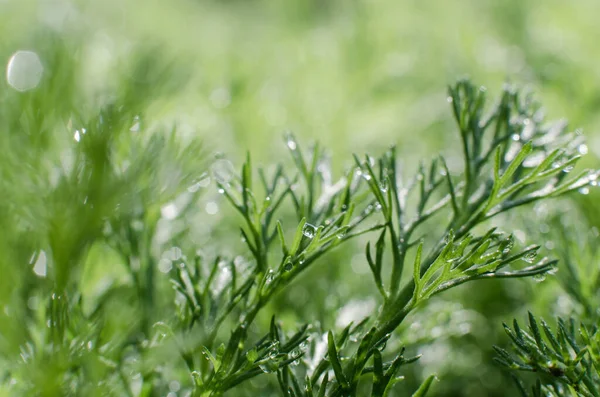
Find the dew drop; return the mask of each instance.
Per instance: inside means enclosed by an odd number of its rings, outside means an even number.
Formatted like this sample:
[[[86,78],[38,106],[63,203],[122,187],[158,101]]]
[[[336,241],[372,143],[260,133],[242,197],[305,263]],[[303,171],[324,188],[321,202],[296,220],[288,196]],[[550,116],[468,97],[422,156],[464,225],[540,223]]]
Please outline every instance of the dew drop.
[[[279,341],[273,341],[269,347],[268,348],[268,357],[273,360],[277,358],[277,356],[279,353],[279,345],[280,345]]]
[[[312,239],[315,235],[316,231],[316,227],[314,225],[307,223],[303,226],[302,232],[305,237]]]
[[[578,192],[583,195],[588,195],[589,193],[589,188],[587,187],[583,187],[579,188]]]
[[[505,241],[505,244],[502,250],[502,253],[505,254],[509,253],[512,249],[514,245],[514,239],[511,234]]]
[[[537,252],[535,251],[529,251],[523,258],[523,260],[528,263],[533,263],[535,260],[537,256]]]
[[[588,152],[588,146],[585,144],[580,144],[577,149],[580,154],[583,155],[587,154]]]
[[[379,186],[379,188],[381,191],[381,192],[385,193],[387,192],[389,187],[386,179],[382,180]]]
[[[172,261],[166,258],[163,258],[159,260],[158,265],[159,271],[163,273],[167,273],[171,271],[172,267]]]
[[[293,268],[293,262],[288,258],[284,264],[283,266],[283,270],[287,272],[291,271]]]
[[[218,191],[219,194],[224,194],[225,192],[226,191],[222,188],[219,188]]]
[[[6,78],[9,85],[16,90],[23,92],[33,89],[38,86],[41,80],[43,71],[43,66],[39,57],[34,51],[23,51],[21,50],[14,53],[9,60],[6,71]]]
[[[545,281],[546,277],[546,275],[545,273],[541,273],[539,274],[535,274],[537,275],[533,276],[534,281],[538,282],[539,283]]]
[[[192,185],[191,185],[187,188],[188,192],[192,193],[196,192],[201,188],[207,187],[210,183],[211,178],[210,177],[207,173],[202,173],[198,178],[193,181]]]
[[[286,135],[286,144],[287,146],[291,151],[295,151],[297,148],[297,143],[293,135],[294,134],[289,133],[287,134]]]
[[[521,138],[519,134],[513,134],[511,137],[512,140],[515,141],[520,141]]]
[[[562,171],[562,172],[567,173],[571,172],[574,168],[573,166],[569,166],[565,167]]]
[[[233,179],[235,172],[233,165],[229,160],[223,159],[218,159],[211,165],[211,170],[216,181],[222,184],[227,184]]]
[[[443,244],[447,245],[448,244],[451,242],[452,238],[451,239],[451,235],[452,234],[448,233],[443,237]]]
[[[274,279],[275,275],[273,271],[271,270],[267,273],[265,281],[266,281],[266,284],[270,284]]]
[[[192,370],[191,375],[193,379],[195,384],[198,385],[202,384],[202,376],[200,372],[196,371],[193,371]]]
[[[554,265],[547,271],[548,276],[549,275],[555,275],[558,271],[558,266]]]

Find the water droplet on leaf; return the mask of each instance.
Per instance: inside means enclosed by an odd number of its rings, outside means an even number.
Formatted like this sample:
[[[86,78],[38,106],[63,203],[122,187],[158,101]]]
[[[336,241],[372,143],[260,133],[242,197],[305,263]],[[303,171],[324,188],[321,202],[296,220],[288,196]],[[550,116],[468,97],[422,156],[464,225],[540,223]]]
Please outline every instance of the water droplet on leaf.
[[[265,283],[268,284],[269,284],[274,280],[275,276],[274,272],[271,270],[269,270],[266,276]]]
[[[387,192],[389,187],[386,179],[385,179],[383,180],[382,180],[379,186],[380,190],[384,193],[386,193]]]
[[[537,252],[535,251],[529,251],[522,259],[528,263],[533,263],[535,260],[537,256]]]
[[[192,193],[197,192],[200,188],[207,187],[210,183],[210,177],[207,173],[203,173],[196,179],[193,182],[187,189],[188,191]]]
[[[509,253],[512,249],[514,245],[514,239],[512,235],[505,240],[504,245],[502,249],[502,253],[505,254]]]
[[[286,143],[289,149],[293,151],[295,151],[297,148],[297,143],[294,137],[291,133],[288,133],[286,136]]]
[[[546,274],[544,273],[539,273],[541,274],[537,274],[533,277],[534,281],[538,282],[543,282],[546,278]]]
[[[288,272],[292,270],[293,268],[293,262],[288,258],[284,264],[283,269],[284,271]]]
[[[223,159],[218,159],[211,165],[211,170],[216,181],[222,184],[227,184],[234,178],[235,172],[233,165],[229,160]]]
[[[302,232],[305,237],[312,239],[315,235],[316,231],[316,227],[314,225],[307,223],[303,226]]]

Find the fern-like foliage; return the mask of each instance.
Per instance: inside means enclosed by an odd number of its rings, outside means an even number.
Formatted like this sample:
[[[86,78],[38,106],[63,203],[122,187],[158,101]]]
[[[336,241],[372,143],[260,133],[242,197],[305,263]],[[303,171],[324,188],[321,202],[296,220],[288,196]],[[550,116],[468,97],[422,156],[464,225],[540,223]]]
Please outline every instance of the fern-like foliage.
[[[536,372],[543,376],[544,381],[536,384],[532,391],[534,396],[540,395],[563,396],[600,396],[600,334],[596,326],[589,328],[583,324],[577,324],[573,318],[566,321],[559,319],[557,330],[553,331],[545,321],[541,320],[539,325],[534,315],[530,313],[528,331],[522,329],[515,319],[512,329],[505,324],[505,329],[513,344],[516,354],[511,354],[498,346],[494,347],[499,356],[495,359],[501,364],[515,370]],[[522,395],[529,396],[521,382],[517,382]]]
[[[548,221],[553,230],[552,237],[556,244],[554,250],[562,265],[557,277],[558,282],[573,304],[568,319],[557,318],[555,330],[543,320],[530,313],[527,329],[521,328],[515,319],[512,328],[504,323],[504,328],[510,339],[512,351],[496,346],[497,362],[511,371],[522,396],[600,396],[600,332],[598,328],[599,313],[598,309],[600,286],[598,274],[598,231],[593,227],[587,228],[589,221],[575,213],[551,215]],[[517,376],[518,372],[530,372],[536,374],[537,382],[529,388],[521,378]],[[589,219],[593,221],[593,215]]]
[[[280,359],[276,354],[268,368],[278,372],[278,378],[283,394],[295,396],[331,396],[356,395],[359,383],[366,376],[372,375],[372,396],[382,396],[389,393],[402,366],[416,360],[399,354],[385,363],[382,353],[391,334],[418,305],[434,295],[464,283],[483,279],[525,277],[543,274],[554,269],[557,261],[537,257],[538,246],[515,249],[513,238],[491,226],[486,233],[478,234],[479,226],[499,214],[527,204],[587,187],[598,176],[596,171],[583,171],[572,178],[569,173],[579,158],[577,137],[564,133],[562,125],[545,126],[534,102],[509,88],[505,90],[498,104],[489,109],[485,105],[487,93],[464,80],[449,89],[449,97],[463,142],[464,171],[453,175],[442,158],[435,158],[428,167],[420,166],[417,175],[405,183],[398,167],[395,147],[377,159],[366,156],[364,162],[355,157],[357,167],[334,184],[325,159],[318,147],[305,154],[292,135],[285,139],[298,171],[288,177],[280,166],[269,180],[261,170],[259,188],[255,187],[250,160],[246,160],[239,178],[218,185],[220,190],[241,215],[245,225],[242,234],[256,266],[241,287],[231,293],[233,305],[242,305],[241,322],[232,332],[235,338],[211,370],[205,374],[198,396],[210,390],[224,391],[224,385],[233,386],[230,379],[244,379],[258,373],[254,370],[235,366],[248,351],[244,350],[245,331],[275,292],[279,293],[323,254],[350,239],[366,232],[380,233],[374,246],[366,245],[366,258],[382,301],[381,310],[363,321],[358,328],[347,327],[336,337],[333,331],[324,332],[326,352],[321,362],[290,367],[281,364],[298,359],[284,351]],[[272,213],[280,208],[285,198],[291,202],[298,221],[290,244],[282,224],[272,225]],[[434,227],[437,238],[413,237],[426,225],[445,213],[447,221],[444,227]],[[281,250],[273,265],[271,256],[265,254],[277,239]],[[433,383],[429,377],[415,395],[423,395]],[[384,266],[390,266],[389,279],[384,280]],[[369,219],[372,226],[357,229]],[[278,179],[285,181],[278,194]],[[264,360],[257,357],[255,364],[265,365]]]
[[[77,90],[76,67],[67,70],[49,62],[48,78],[37,91],[24,94],[7,92],[0,108],[0,143],[8,150],[0,165],[0,187],[8,199],[0,198],[0,225],[9,237],[0,241],[0,259],[6,272],[0,280],[0,295],[5,308],[0,314],[0,387],[11,395],[159,396],[177,389],[181,394],[199,397],[234,395],[251,379],[271,376],[283,395],[296,397],[353,396],[369,392],[375,397],[392,395],[405,367],[419,359],[402,351],[388,351],[393,332],[430,297],[465,283],[487,279],[529,277],[552,271],[557,261],[537,256],[538,246],[520,247],[492,221],[496,216],[519,207],[593,186],[599,172],[586,170],[570,174],[579,159],[580,136],[566,133],[564,124],[546,124],[535,102],[507,86],[495,105],[487,105],[487,91],[463,80],[450,87],[448,96],[462,147],[463,167],[454,170],[442,156],[420,165],[410,179],[399,166],[399,150],[392,148],[378,157],[355,157],[355,165],[335,178],[326,152],[317,145],[306,151],[291,133],[284,139],[293,165],[257,169],[248,154],[238,173],[226,158],[216,159],[210,168],[200,142],[181,143],[176,132],[153,126],[144,112],[152,95],[170,93],[177,87],[157,84],[171,72],[151,51],[138,56],[118,92],[99,95],[98,107],[75,106],[89,98]],[[318,325],[312,317],[290,328],[268,309],[299,278],[336,249],[362,239],[374,239],[363,247],[380,307],[358,323],[337,330]],[[578,342],[571,322],[561,322],[555,335],[542,322],[545,343],[532,317],[530,334],[516,328],[508,333],[520,350],[518,358],[501,351],[503,364],[546,373],[560,380],[543,388],[567,386],[596,397],[598,337],[595,327],[584,328]],[[238,217],[244,246],[238,255],[211,250],[202,250],[187,233],[200,190],[210,177]],[[84,282],[86,272],[100,272],[115,262],[119,274],[91,293]],[[44,57],[59,62],[77,52],[59,46]],[[436,378],[430,374],[412,396],[425,396]],[[259,318],[272,318],[267,329],[260,329]],[[60,101],[61,85],[69,89],[67,101]]]

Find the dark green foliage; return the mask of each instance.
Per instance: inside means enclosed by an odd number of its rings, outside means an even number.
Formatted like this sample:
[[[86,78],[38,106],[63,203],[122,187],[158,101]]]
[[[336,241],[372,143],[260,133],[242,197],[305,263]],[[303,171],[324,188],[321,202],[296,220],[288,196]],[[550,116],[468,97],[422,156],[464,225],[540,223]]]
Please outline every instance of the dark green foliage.
[[[541,388],[546,392],[556,396],[568,396],[574,394],[580,396],[600,396],[598,388],[600,380],[600,361],[598,361],[598,343],[600,339],[596,326],[592,329],[588,329],[585,325],[581,324],[578,331],[573,318],[566,322],[559,318],[557,329],[554,333],[542,319],[539,324],[530,312],[529,317],[529,332],[522,330],[515,319],[513,330],[505,324],[505,329],[516,350],[517,358],[500,347],[495,347],[499,356],[495,359],[501,364],[515,370],[538,372],[543,378],[543,388],[541,382],[534,387],[534,393]],[[523,397],[528,395],[521,386]]]
[[[566,214],[551,216],[550,221],[558,244],[554,250],[563,263],[563,270],[558,278],[561,285],[574,303],[573,316],[566,320],[558,317],[555,331],[543,320],[530,313],[528,330],[523,330],[515,319],[512,328],[505,324],[503,325],[512,345],[512,353],[500,347],[495,347],[497,354],[496,361],[505,367],[515,371],[534,372],[539,378],[529,394],[521,379],[515,378],[522,395],[580,396],[600,396],[600,333],[598,329],[599,306],[598,260],[597,229],[592,228],[589,232],[581,226],[590,221],[594,222],[593,214],[589,214],[588,221],[579,217],[568,219]],[[582,198],[582,203],[588,202]]]

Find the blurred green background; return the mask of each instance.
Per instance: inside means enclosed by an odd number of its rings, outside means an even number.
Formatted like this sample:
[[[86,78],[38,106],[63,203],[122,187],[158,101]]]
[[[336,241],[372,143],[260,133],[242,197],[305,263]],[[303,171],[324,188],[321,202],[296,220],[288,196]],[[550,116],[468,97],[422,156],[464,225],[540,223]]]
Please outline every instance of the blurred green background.
[[[170,75],[162,76],[165,80],[186,80],[174,95],[145,98],[148,105],[145,114],[149,123],[175,124],[183,137],[200,137],[210,152],[224,153],[238,168],[245,152],[250,151],[257,163],[266,165],[284,158],[283,131],[292,130],[304,144],[316,140],[328,148],[335,168],[351,166],[351,153],[379,152],[395,143],[408,170],[441,151],[458,161],[459,143],[446,100],[446,84],[467,75],[496,95],[504,83],[511,82],[534,91],[552,118],[568,117],[571,127],[583,128],[591,156],[586,161],[592,165],[600,152],[600,56],[598,49],[600,2],[593,0],[460,0],[456,1],[364,0],[233,0],[211,1],[174,0],[34,1],[0,0],[0,56],[4,62],[17,50],[32,50],[43,56],[45,50],[59,40],[79,63],[78,85],[89,103],[119,84],[135,50],[141,48],[173,65]],[[507,344],[500,323],[525,314],[526,307],[550,317],[568,305],[554,282],[515,281],[467,286],[439,298],[407,321],[397,343],[422,345],[413,349],[425,355],[411,370],[397,392],[413,390],[423,377],[435,371],[440,379],[432,391],[433,396],[511,396],[514,391],[500,369],[492,364],[492,343]],[[362,281],[368,270],[359,245],[333,254],[300,280],[286,296],[274,303],[260,321],[266,322],[274,311],[291,327],[302,321],[320,321],[331,327],[342,306],[373,305],[374,287]],[[231,248],[227,239],[238,221],[229,210],[203,212],[197,240],[215,250],[220,246]],[[520,217],[506,220],[528,232],[535,214],[545,215],[545,208],[537,208],[525,223]],[[261,380],[244,392],[253,395],[269,388]],[[208,200],[226,206],[212,190],[203,197],[202,208]],[[538,231],[522,233],[523,245]],[[208,236],[207,227],[225,221]]]
[[[76,35],[85,50],[84,58],[97,76],[125,58],[132,45],[151,44],[163,46],[165,56],[188,68],[190,81],[162,111],[187,124],[220,150],[237,154],[249,149],[262,159],[271,154],[271,143],[280,139],[282,130],[291,128],[301,137],[317,138],[345,159],[350,152],[385,147],[394,142],[409,152],[433,153],[453,143],[456,137],[448,132],[449,113],[444,99],[446,84],[466,75],[495,92],[506,81],[532,86],[552,115],[569,117],[570,122],[589,131],[598,130],[600,97],[600,53],[596,49],[600,3],[591,0],[487,1],[483,0],[437,1],[344,0],[240,1],[78,1],[2,1],[1,37],[4,49],[31,48],[44,44],[32,37],[43,25],[63,35]]]

